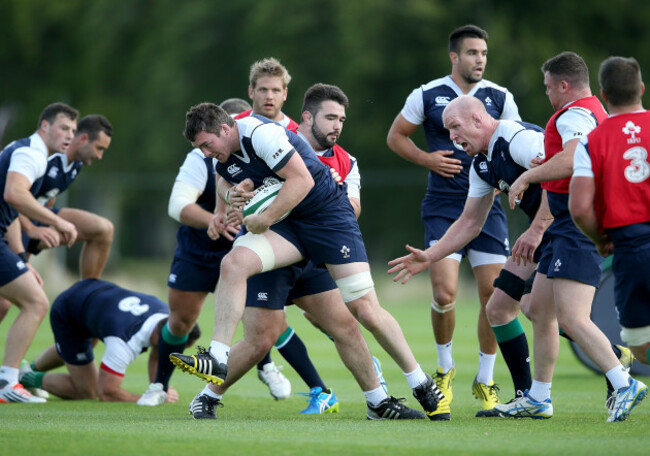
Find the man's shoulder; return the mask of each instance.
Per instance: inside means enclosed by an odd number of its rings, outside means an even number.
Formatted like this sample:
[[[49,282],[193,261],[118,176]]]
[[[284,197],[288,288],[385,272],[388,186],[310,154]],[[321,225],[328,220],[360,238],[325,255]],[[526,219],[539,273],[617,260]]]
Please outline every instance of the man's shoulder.
[[[499,92],[505,93],[509,92],[507,88],[498,84],[495,83],[489,80],[484,79],[480,81],[479,86],[479,90],[483,89],[487,90],[491,90]]]

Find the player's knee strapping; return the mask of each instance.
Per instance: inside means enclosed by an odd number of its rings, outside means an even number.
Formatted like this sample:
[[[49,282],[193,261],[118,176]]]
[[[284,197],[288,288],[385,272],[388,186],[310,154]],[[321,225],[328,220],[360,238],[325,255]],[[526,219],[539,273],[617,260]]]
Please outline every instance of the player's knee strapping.
[[[446,305],[442,306],[435,301],[433,298],[431,308],[436,312],[442,314],[446,313],[455,309],[456,302],[455,301]]]
[[[498,288],[516,301],[520,301],[524,293],[525,285],[525,281],[521,278],[509,271],[502,269],[499,276],[493,281],[493,287]]]
[[[275,257],[272,246],[266,237],[262,235],[257,235],[250,232],[237,238],[234,243],[233,247],[239,246],[248,248],[257,254],[261,261],[262,265],[262,273],[271,270],[275,265]]]
[[[374,283],[369,271],[358,273],[335,281],[342,295],[344,302],[348,303],[364,296],[374,289]]]

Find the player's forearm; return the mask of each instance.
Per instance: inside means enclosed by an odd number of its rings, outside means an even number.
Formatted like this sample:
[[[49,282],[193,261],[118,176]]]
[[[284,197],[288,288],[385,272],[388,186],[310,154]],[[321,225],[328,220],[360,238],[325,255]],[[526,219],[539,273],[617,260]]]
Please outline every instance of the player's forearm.
[[[38,221],[47,225],[56,225],[59,219],[51,210],[44,207],[35,199],[29,191],[22,188],[17,189],[9,189],[5,191],[5,201],[7,202],[19,212],[29,218]]]
[[[203,209],[202,207],[195,203],[184,206],[182,210],[180,216],[180,221],[184,224],[192,227],[199,228],[207,228],[213,216],[213,214]]]
[[[480,234],[483,225],[474,220],[462,217],[453,223],[439,241],[425,251],[430,262],[432,263],[440,260],[456,252],[466,246],[472,240]]]
[[[540,205],[532,222],[529,228],[531,231],[536,233],[541,234],[552,224],[554,218],[550,211],[548,204],[547,191],[543,189],[540,204]]]
[[[420,166],[426,166],[426,161],[428,153],[416,146],[414,142],[409,137],[399,133],[390,133],[387,139],[387,143],[390,149],[398,155],[403,158]]]

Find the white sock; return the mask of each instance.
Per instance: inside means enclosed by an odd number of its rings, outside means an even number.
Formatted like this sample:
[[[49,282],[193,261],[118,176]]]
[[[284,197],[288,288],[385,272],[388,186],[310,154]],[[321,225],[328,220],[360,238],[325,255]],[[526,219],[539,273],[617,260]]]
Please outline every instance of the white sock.
[[[551,387],[552,383],[546,383],[533,380],[531,388],[528,394],[530,398],[538,402],[542,402],[547,399],[550,399],[551,395]]]
[[[214,358],[220,363],[227,363],[228,355],[230,350],[229,346],[220,342],[214,340],[210,342],[209,351]]]
[[[442,345],[436,344],[436,346],[438,357],[438,365],[442,370],[446,374],[454,365],[452,354],[452,340],[448,343]]]
[[[607,379],[609,380],[613,387],[616,392],[621,388],[628,387],[629,383],[630,376],[628,372],[620,364],[615,367],[609,370],[606,374]]]
[[[381,386],[371,391],[364,391],[363,393],[366,399],[366,402],[370,404],[373,408],[377,406],[384,400],[388,397],[384,390]]]
[[[221,400],[223,396],[222,394],[218,394],[212,391],[209,387],[209,385],[206,385],[200,394],[203,395],[207,395],[207,396]]]
[[[486,354],[482,352],[479,352],[479,367],[476,379],[478,383],[479,382],[488,386],[493,379],[493,374],[496,357],[496,354]]]
[[[407,373],[403,372],[406,378],[410,388],[413,389],[423,384],[427,380],[426,375],[419,365],[419,363],[417,367],[413,372]]]
[[[9,386],[12,386],[18,383],[19,373],[19,368],[10,367],[10,366],[3,365],[0,369],[0,380],[4,380],[7,381]]]

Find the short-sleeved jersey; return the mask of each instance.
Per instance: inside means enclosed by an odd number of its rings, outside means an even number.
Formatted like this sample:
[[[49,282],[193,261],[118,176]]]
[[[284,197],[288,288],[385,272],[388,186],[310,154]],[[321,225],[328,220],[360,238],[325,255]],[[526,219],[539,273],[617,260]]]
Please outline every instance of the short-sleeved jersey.
[[[410,123],[423,126],[429,152],[440,150],[450,150],[454,152],[452,158],[460,160],[463,166],[463,171],[452,178],[445,178],[432,171],[429,172],[427,192],[466,195],[469,187],[469,170],[472,159],[463,151],[455,146],[450,139],[449,132],[443,125],[442,116],[445,107],[454,99],[464,94],[449,75],[432,81],[414,90],[407,99],[401,114]],[[521,120],[512,94],[506,89],[486,80],[480,80],[468,94],[481,100],[489,114],[496,119]]]
[[[295,133],[297,133],[299,125],[292,119],[288,116],[286,114],[282,113],[284,117],[281,121],[274,121],[282,126]],[[238,120],[254,115],[252,109],[251,109],[236,115],[234,119]],[[258,117],[263,117],[262,115]]]
[[[595,182],[594,205],[600,228],[609,229],[650,222],[650,164],[648,160],[648,151],[650,147],[650,112],[644,111],[633,113],[615,115],[603,121],[579,144],[575,157],[576,169],[582,161],[584,167],[590,168]],[[574,176],[589,175],[585,172],[577,170]]]
[[[222,257],[224,251],[229,251],[233,244],[222,235],[216,240],[211,240],[207,234],[207,229],[193,227],[182,224],[177,231],[177,247],[174,257],[200,264],[206,263],[211,264]],[[194,149],[188,153],[176,179],[177,180],[195,187],[202,192],[196,202],[203,209],[212,213],[216,205],[216,174],[215,170],[216,160],[204,156],[199,149]]]
[[[607,118],[607,114],[597,97],[589,96],[572,102],[555,112],[548,122],[545,129],[545,161],[549,160],[558,153],[562,151],[565,143],[571,140],[583,138],[601,122]],[[542,188],[555,193],[568,193],[571,177],[552,181],[542,182]]]
[[[156,297],[122,288],[110,282],[96,279],[85,279],[76,283],[57,297],[52,306],[52,312],[66,319],[72,327],[81,332],[80,337],[99,338],[106,344],[106,350],[101,363],[118,374],[124,374],[128,365],[150,345],[150,337],[158,322],[169,315],[168,305]]]
[[[41,187],[46,169],[48,153],[47,147],[41,137],[36,132],[30,137],[15,141],[6,146],[0,154],[0,188],[3,193],[6,185],[7,173],[10,171],[18,172],[22,174],[30,180],[31,184],[30,192],[36,197]],[[18,216],[18,212],[0,196],[0,233],[4,234],[7,228],[13,221]]]
[[[48,158],[47,167],[40,190],[36,196],[40,204],[45,205],[51,199],[64,192],[72,183],[77,177],[83,167],[83,163],[79,161],[68,162],[68,158],[66,154],[62,153],[55,153]]]
[[[534,158],[544,158],[544,133],[542,128],[530,123],[502,120],[495,131],[490,140],[487,154],[482,153],[475,155],[470,172],[470,182],[469,197],[480,197],[493,193],[495,188],[508,194],[511,184],[524,172],[530,167],[530,161]],[[539,208],[541,193],[540,185],[534,184],[525,192],[519,207],[532,219]]]
[[[232,184],[236,184],[247,178],[252,180],[256,188],[263,184],[267,178],[274,178],[283,181],[275,172],[283,168],[294,153],[298,153],[304,162],[314,181],[314,185],[304,199],[291,211],[289,218],[301,218],[319,212],[320,208],[328,206],[344,198],[347,200],[345,186],[339,186],[332,178],[328,167],[320,161],[309,144],[301,139],[294,133],[261,116],[253,115],[240,120],[236,120],[240,137],[241,150],[231,154],[226,163],[219,162],[216,169],[219,174]]]

